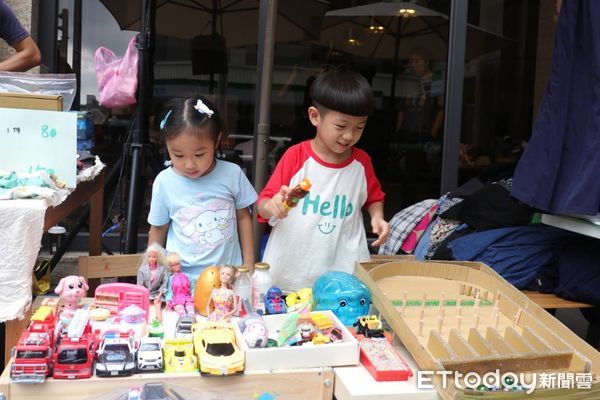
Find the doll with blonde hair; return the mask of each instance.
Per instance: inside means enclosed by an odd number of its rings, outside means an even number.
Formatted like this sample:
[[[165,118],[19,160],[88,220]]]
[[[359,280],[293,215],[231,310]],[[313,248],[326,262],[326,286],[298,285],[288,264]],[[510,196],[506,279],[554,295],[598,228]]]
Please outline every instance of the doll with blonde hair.
[[[137,276],[137,285],[146,287],[150,293],[150,299],[153,303],[155,308],[155,316],[162,323],[162,299],[167,290],[168,274],[166,264],[165,250],[158,243],[151,243],[140,260]]]
[[[181,258],[178,253],[172,252],[168,254],[167,259],[168,265],[171,271],[171,276],[169,277],[168,292],[170,297],[167,301],[167,306],[171,308],[180,316],[188,315],[189,316],[194,316],[195,312],[194,307],[194,301],[191,295],[192,291],[192,287],[190,279],[188,275],[181,271]]]
[[[234,293],[233,288],[234,283],[237,277],[237,269],[234,267],[229,265],[219,266],[220,287],[212,290],[207,306],[208,321],[229,321],[237,308],[237,297]],[[211,312],[210,312],[212,305],[215,309]]]

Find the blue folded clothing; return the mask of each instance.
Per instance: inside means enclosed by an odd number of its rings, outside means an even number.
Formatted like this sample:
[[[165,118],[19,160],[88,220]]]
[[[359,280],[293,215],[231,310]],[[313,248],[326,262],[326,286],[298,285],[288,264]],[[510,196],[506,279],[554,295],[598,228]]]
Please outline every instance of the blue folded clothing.
[[[561,229],[548,226],[535,225],[493,229],[469,234],[449,242],[448,246],[455,260],[477,261],[484,263],[492,268],[509,282],[518,288],[524,288],[537,275],[538,271],[556,259],[556,251],[565,240],[577,235]]]

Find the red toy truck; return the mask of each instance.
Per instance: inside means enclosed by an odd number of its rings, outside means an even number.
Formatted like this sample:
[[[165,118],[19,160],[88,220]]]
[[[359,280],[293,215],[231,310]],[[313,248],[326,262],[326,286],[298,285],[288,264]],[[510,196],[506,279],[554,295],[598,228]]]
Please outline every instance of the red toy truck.
[[[46,377],[51,373],[51,364],[56,336],[60,330],[60,323],[57,328],[57,320],[56,315],[52,307],[42,306],[33,314],[29,327],[24,330],[17,344],[13,349],[13,361],[11,365],[11,377],[13,382],[24,383],[39,383],[44,382]]]
[[[89,310],[79,309],[74,316],[66,332],[61,335],[54,355],[53,376],[56,379],[75,379],[90,378],[93,374],[93,365],[95,360],[97,343],[97,339],[89,323]]]

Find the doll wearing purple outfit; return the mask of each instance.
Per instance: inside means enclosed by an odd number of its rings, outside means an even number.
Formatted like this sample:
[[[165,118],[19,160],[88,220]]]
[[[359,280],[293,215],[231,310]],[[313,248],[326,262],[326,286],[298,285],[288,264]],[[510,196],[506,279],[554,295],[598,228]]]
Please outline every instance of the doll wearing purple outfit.
[[[172,295],[171,299],[167,301],[167,306],[171,307],[180,317],[185,315],[192,316],[195,314],[193,297],[191,295],[191,284],[190,279],[187,274],[181,271],[181,259],[178,253],[172,252],[167,257],[168,264],[171,270],[172,274],[169,279],[169,291]]]

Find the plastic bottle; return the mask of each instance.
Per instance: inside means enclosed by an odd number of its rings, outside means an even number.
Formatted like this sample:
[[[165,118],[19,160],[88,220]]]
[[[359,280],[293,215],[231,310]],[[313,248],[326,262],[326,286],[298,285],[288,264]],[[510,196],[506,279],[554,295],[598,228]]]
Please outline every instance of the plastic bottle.
[[[267,291],[272,285],[272,279],[269,273],[269,269],[270,267],[268,263],[260,262],[255,264],[255,270],[252,276],[252,305],[255,311],[259,314],[264,315],[265,311],[264,296]]]
[[[249,271],[251,267],[244,265],[237,268],[239,274],[235,282],[234,287],[234,292],[238,297],[238,308],[239,316],[243,316],[252,311],[251,307],[252,301],[252,280]]]

